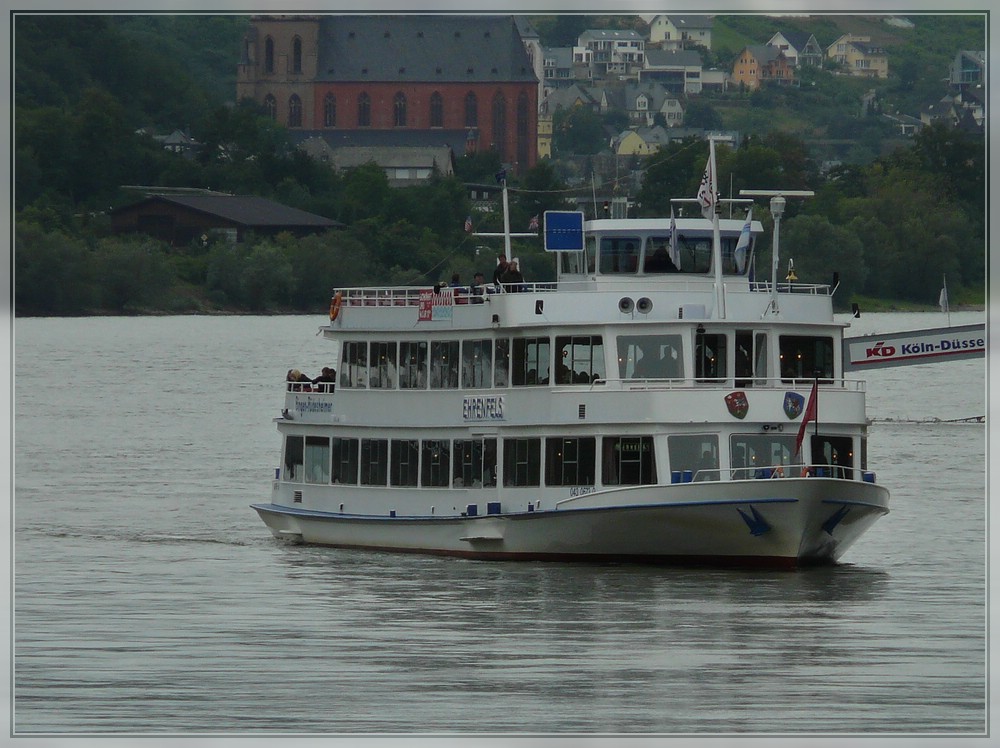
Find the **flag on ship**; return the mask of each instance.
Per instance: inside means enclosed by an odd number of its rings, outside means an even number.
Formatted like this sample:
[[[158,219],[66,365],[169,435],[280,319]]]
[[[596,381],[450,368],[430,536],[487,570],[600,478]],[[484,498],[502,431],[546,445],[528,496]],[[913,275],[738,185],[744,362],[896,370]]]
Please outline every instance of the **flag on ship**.
[[[697,194],[697,199],[701,207],[703,216],[707,219],[712,220],[716,201],[715,187],[712,176],[714,172],[714,148],[710,153],[709,159]]]
[[[734,258],[738,272],[742,273],[746,266],[746,260],[750,245],[751,233],[752,211],[752,205],[749,210],[734,251]]]
[[[539,215],[535,215],[529,220],[528,231],[537,231],[539,228]]]
[[[471,215],[466,218],[465,222],[464,227],[465,232],[471,233],[473,229],[473,225]]]
[[[818,382],[814,381],[810,395],[803,415],[801,424],[796,438],[795,449],[795,456],[797,456],[800,452],[806,429],[808,422],[817,420],[817,406]]]
[[[671,215],[669,241],[669,252],[671,260],[676,268],[679,270],[681,266],[677,242],[677,232],[676,221],[673,208],[671,206]]]
[[[940,292],[939,299],[939,306],[942,312],[949,312],[949,303],[947,287],[945,279],[943,275],[943,286]]]

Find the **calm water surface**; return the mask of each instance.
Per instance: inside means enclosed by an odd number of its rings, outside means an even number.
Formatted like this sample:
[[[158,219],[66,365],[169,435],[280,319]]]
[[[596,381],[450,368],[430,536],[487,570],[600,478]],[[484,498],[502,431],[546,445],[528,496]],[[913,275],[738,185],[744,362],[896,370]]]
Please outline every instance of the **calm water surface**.
[[[868,372],[871,430],[868,462],[892,491],[892,508],[835,568],[791,573],[702,571],[639,566],[493,563],[284,545],[274,540],[247,504],[267,499],[279,444],[272,419],[281,411],[283,374],[293,366],[311,373],[328,364],[329,345],[314,335],[323,317],[171,317],[19,320],[15,326],[13,721],[15,733],[266,734],[270,733],[737,734],[810,733],[827,735],[984,734],[987,719],[985,425],[963,421],[987,413],[983,360],[932,364]],[[852,334],[941,326],[945,315],[881,314],[856,319]],[[983,322],[984,314],[952,314],[952,324]]]

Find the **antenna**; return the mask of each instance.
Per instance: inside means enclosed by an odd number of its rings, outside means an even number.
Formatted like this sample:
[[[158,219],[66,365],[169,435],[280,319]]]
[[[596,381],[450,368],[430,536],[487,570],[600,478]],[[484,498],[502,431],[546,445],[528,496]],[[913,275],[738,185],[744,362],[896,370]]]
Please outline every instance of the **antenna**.
[[[786,203],[786,197],[804,198],[814,196],[814,192],[810,190],[749,190],[741,189],[740,194],[749,197],[770,197],[770,209],[774,222],[774,228],[772,244],[772,260],[771,299],[768,307],[772,314],[779,314],[777,298],[777,277],[779,257],[779,241],[781,216],[783,215]]]

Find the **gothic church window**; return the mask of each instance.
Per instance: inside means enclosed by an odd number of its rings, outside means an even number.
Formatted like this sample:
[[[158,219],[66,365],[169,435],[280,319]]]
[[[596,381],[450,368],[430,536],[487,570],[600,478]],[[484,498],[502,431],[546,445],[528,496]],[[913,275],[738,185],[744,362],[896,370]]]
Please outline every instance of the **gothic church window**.
[[[336,127],[336,122],[337,106],[336,97],[332,94],[328,93],[324,99],[324,127]]]
[[[302,72],[302,42],[300,38],[296,36],[293,40],[292,46],[293,50],[292,59],[292,72],[297,74]]]
[[[478,127],[478,109],[477,98],[474,92],[469,92],[465,98],[465,127]]]
[[[443,127],[443,100],[441,94],[435,91],[431,96],[430,103],[430,127]]]
[[[302,103],[300,97],[294,94],[289,98],[288,123],[288,127],[302,127]]]
[[[276,119],[277,102],[275,98],[272,94],[267,94],[264,99],[264,108],[266,116],[273,120]]]
[[[404,94],[400,92],[395,95],[393,108],[394,116],[394,126],[399,127],[407,125],[407,107],[406,98]]]
[[[364,92],[358,96],[358,126],[366,127],[371,125],[371,103],[370,96]]]
[[[267,37],[265,41],[265,46],[264,65],[265,73],[270,74],[274,74],[274,42],[271,37]]]

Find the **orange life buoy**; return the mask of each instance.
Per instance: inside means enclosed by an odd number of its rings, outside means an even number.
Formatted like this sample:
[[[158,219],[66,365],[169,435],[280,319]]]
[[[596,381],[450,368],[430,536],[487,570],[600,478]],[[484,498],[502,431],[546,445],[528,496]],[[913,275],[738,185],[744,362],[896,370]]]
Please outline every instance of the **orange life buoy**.
[[[337,319],[341,308],[343,299],[342,292],[337,291],[331,300],[329,315],[331,322]]]

